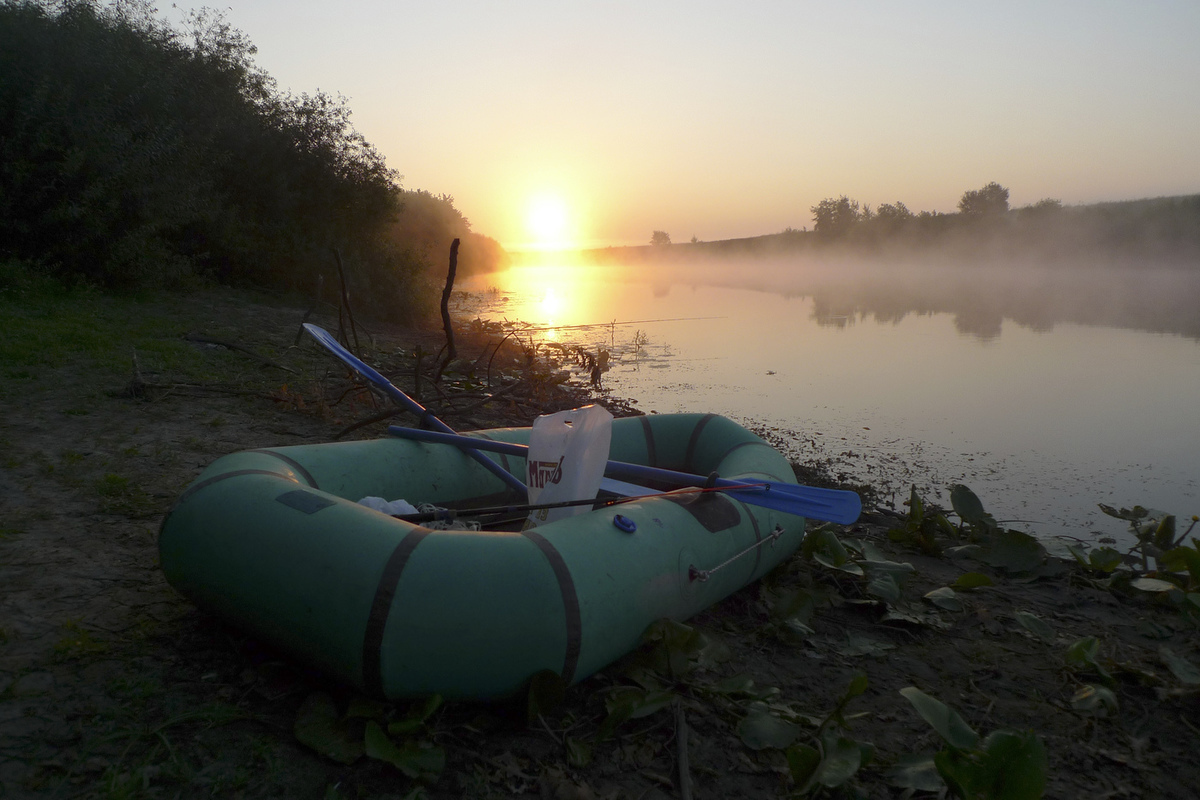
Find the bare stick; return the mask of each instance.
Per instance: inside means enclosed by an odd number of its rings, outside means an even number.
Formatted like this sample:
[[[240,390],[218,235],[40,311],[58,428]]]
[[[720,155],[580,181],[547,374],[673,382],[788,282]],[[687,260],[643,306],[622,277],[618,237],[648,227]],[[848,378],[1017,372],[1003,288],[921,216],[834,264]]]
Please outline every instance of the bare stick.
[[[192,332],[185,335],[184,340],[200,343],[216,345],[224,348],[241,352],[264,364],[295,374],[296,370],[281,364],[246,347],[235,343]]]
[[[458,252],[460,245],[460,239],[455,238],[451,244],[448,270],[446,283],[441,298],[441,314],[448,347],[447,353],[436,375],[435,382],[440,380],[445,368],[456,356],[456,352],[452,324],[448,307],[456,274]]]
[[[679,782],[680,797],[684,800],[692,800],[692,790],[689,759],[688,742],[688,728],[682,701],[677,699],[675,703],[676,735],[678,758]]]
[[[318,274],[316,288],[313,297],[312,303],[304,315],[299,325],[293,346],[298,347],[304,334],[305,330],[303,326],[309,319],[316,310],[321,301],[320,299],[322,294],[324,278],[323,274]]]
[[[356,354],[363,352],[359,343],[348,292],[346,284],[344,268],[340,254],[338,250],[334,247],[333,252],[337,264],[341,287],[341,301],[345,309],[349,322],[351,331],[354,341]]]

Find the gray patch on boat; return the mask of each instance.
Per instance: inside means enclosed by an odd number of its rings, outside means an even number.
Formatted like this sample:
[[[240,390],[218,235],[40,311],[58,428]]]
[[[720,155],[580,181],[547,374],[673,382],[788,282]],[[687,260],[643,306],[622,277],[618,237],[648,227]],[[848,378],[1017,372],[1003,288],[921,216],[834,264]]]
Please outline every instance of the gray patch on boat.
[[[278,496],[276,500],[281,503],[309,515],[335,504],[335,501],[329,499],[304,490],[293,490]]]

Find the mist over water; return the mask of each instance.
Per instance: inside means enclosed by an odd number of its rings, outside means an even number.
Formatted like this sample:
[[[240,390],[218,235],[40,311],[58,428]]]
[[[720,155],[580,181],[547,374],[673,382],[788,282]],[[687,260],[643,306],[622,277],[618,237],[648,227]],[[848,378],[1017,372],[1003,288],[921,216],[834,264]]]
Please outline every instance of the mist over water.
[[[594,266],[541,265],[476,277],[460,287],[473,293],[461,313],[533,324],[544,329],[527,334],[543,345],[610,349],[614,366],[604,377],[606,392],[634,399],[645,412],[711,411],[780,431],[782,447],[796,460],[829,459],[837,470],[884,488],[884,504],[903,502],[911,485],[946,502],[948,483],[971,485],[996,517],[1041,536],[1124,537],[1124,524],[1100,514],[1097,504],[1148,506],[1184,516],[1200,512],[1200,430],[1193,407],[1200,394],[1200,274],[1175,267],[1105,265],[1082,269],[1039,266],[903,265],[842,261],[698,260]]]

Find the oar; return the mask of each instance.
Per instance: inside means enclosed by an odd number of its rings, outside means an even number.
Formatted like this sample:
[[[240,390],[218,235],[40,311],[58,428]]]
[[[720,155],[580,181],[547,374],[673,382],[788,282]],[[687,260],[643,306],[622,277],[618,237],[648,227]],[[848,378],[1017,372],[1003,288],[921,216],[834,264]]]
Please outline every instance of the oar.
[[[813,519],[848,524],[855,522],[861,512],[861,500],[855,492],[814,487],[771,481],[738,481],[719,478],[709,486],[709,479],[699,475],[610,460],[605,473],[642,481],[655,481],[677,486],[704,486],[725,491],[743,502]],[[525,445],[390,425],[387,432],[398,437],[427,442],[449,444],[460,447],[525,457],[529,447]]]
[[[339,342],[324,329],[311,323],[304,323],[303,328],[329,351],[371,383],[384,392],[399,405],[417,416],[421,424],[428,425],[445,434],[454,435],[453,430],[421,405],[395,386],[378,372],[344,348]],[[521,480],[484,455],[477,448],[465,447],[462,451],[478,462],[516,491],[527,495],[527,488]]]

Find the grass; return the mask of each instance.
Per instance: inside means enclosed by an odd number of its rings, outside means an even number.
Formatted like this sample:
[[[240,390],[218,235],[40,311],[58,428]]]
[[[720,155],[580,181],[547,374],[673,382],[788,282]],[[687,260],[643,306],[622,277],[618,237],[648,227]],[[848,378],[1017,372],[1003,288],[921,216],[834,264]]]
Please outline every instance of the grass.
[[[229,311],[229,298],[249,300],[249,295],[226,289],[206,288],[185,294],[164,292],[133,295],[103,294],[87,286],[67,287],[44,279],[9,279],[0,283],[0,318],[6,320],[0,331],[0,399],[15,395],[51,371],[65,369],[94,370],[114,376],[131,376],[135,352],[144,380],[153,381],[165,375],[178,382],[208,383],[218,381],[247,367],[241,356],[220,348],[203,348],[184,340],[182,335],[195,330],[215,335],[231,321],[213,317],[218,294],[225,313]],[[78,405],[65,410],[66,414],[85,415],[90,409]],[[261,306],[265,300],[257,296],[251,301]],[[264,354],[271,358],[279,354],[268,350]]]

